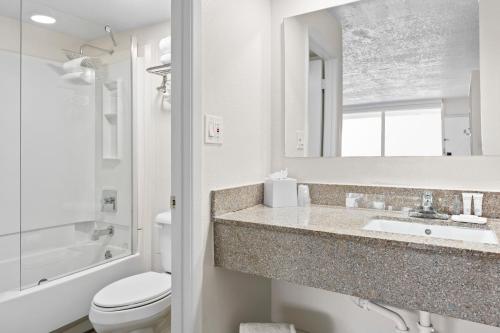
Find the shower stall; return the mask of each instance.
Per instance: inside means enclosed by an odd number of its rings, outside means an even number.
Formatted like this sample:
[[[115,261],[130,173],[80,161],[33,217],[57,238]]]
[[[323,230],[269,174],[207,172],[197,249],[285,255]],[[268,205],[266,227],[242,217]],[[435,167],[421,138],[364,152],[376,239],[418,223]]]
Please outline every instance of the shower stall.
[[[0,205],[2,213],[0,224],[0,329],[3,322],[1,304],[28,294],[56,286],[73,277],[81,277],[88,272],[97,272],[100,266],[116,267],[124,274],[133,273],[131,266],[118,268],[119,262],[134,257],[134,219],[133,114],[132,77],[134,61],[131,51],[134,47],[132,36],[117,32],[108,23],[82,19],[68,1],[53,1],[23,0],[8,0],[0,4]],[[81,283],[93,286],[92,278]],[[113,274],[101,273],[109,279]],[[61,288],[60,296],[64,298],[64,292]],[[79,287],[75,284],[69,291]]]

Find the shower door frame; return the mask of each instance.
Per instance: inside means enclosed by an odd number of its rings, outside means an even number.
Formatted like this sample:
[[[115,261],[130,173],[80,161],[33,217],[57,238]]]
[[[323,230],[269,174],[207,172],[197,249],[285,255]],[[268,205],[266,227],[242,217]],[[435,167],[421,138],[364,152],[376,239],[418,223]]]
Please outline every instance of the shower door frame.
[[[172,253],[173,276],[172,283],[172,333],[201,333],[201,292],[203,265],[202,232],[201,195],[201,148],[202,116],[200,104],[201,98],[200,76],[201,34],[201,0],[171,0],[172,62],[172,198],[176,202],[172,207],[173,224]]]

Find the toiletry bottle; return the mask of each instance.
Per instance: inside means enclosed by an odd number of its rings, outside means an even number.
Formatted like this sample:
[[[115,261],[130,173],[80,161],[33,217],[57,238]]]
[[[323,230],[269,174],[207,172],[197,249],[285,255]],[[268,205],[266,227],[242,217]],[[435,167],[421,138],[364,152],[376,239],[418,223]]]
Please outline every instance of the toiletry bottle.
[[[462,193],[463,201],[463,214],[466,215],[471,215],[472,209],[471,210],[472,204],[472,200],[473,194],[471,193]]]
[[[305,207],[310,206],[311,202],[310,193],[308,185],[302,184],[298,186],[298,206],[303,207]]]
[[[483,194],[481,193],[475,193],[473,194],[474,210],[474,215],[481,217],[483,213],[482,214],[483,198]]]

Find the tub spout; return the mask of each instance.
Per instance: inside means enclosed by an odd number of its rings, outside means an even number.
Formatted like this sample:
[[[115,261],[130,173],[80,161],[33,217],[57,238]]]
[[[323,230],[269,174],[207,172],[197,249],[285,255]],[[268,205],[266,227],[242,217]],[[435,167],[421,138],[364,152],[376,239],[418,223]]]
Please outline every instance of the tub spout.
[[[94,241],[98,240],[103,236],[110,236],[110,237],[114,235],[114,228],[113,226],[109,226],[105,229],[95,229],[92,234],[91,239]]]

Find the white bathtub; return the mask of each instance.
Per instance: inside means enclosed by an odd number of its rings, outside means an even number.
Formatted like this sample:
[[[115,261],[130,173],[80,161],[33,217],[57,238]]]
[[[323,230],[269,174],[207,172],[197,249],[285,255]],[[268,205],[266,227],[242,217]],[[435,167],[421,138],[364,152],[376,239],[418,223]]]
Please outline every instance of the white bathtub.
[[[130,250],[114,246],[104,245],[97,242],[88,242],[83,244],[47,250],[42,252],[30,253],[23,255],[21,262],[21,285],[23,289],[35,286],[44,281],[51,281],[76,272],[99,265],[104,262],[109,262],[126,256],[130,254]],[[105,253],[108,251],[113,256],[109,259],[105,259]]]
[[[139,254],[129,255],[127,250],[117,247],[89,242],[69,247],[51,249],[46,251],[23,254],[20,267],[18,259],[0,261],[0,283],[5,291],[8,287],[11,291],[0,292],[0,332],[17,333],[46,333],[72,322],[87,315],[93,295],[104,286],[118,279],[141,272],[141,259]],[[109,262],[101,264],[106,250],[110,250],[114,257]],[[21,283],[23,290],[12,290],[19,287],[19,270],[21,266]],[[38,285],[38,281],[45,278],[49,281]],[[10,275],[5,272],[16,272]]]

